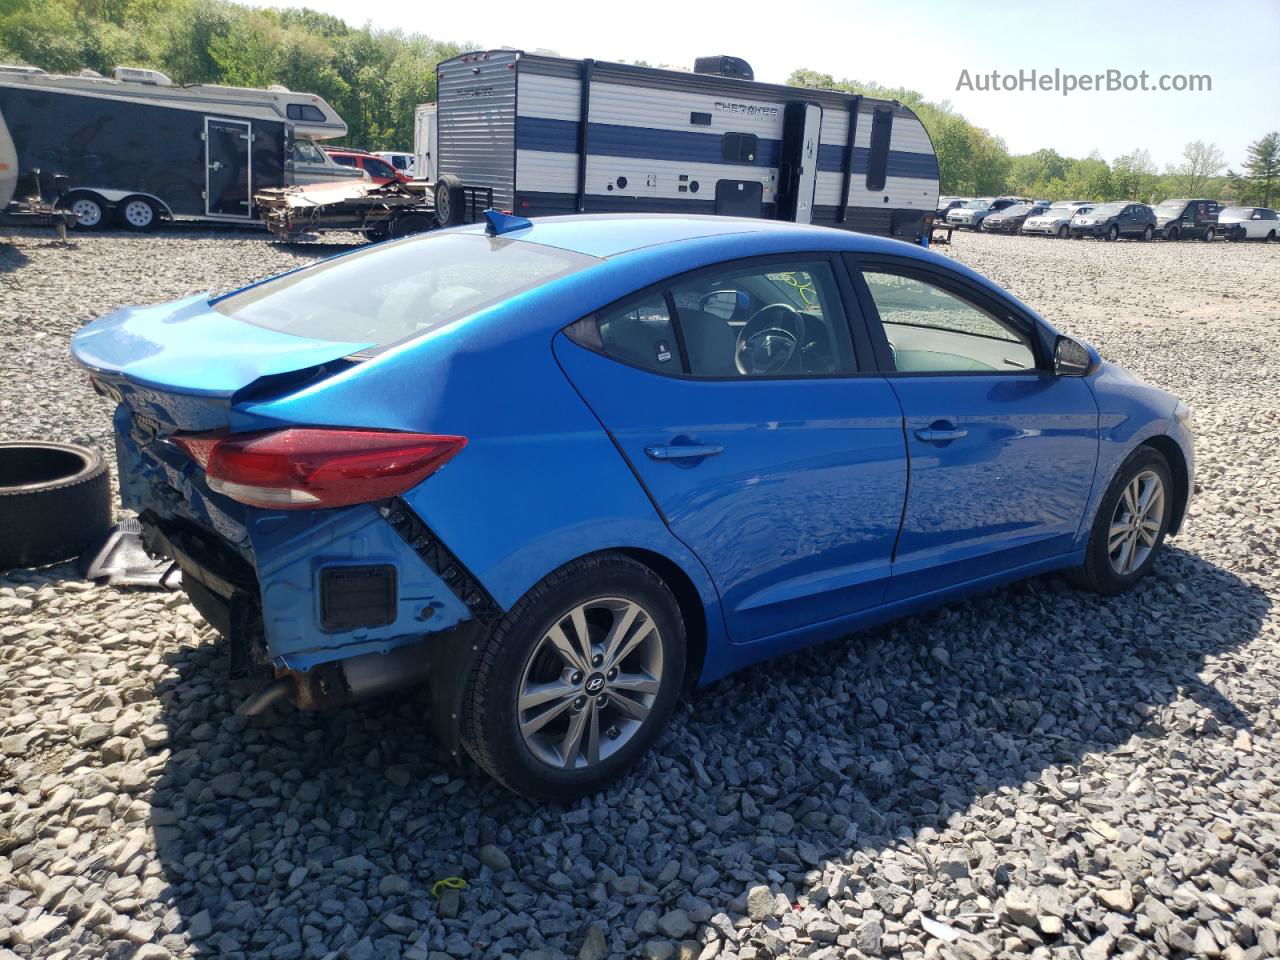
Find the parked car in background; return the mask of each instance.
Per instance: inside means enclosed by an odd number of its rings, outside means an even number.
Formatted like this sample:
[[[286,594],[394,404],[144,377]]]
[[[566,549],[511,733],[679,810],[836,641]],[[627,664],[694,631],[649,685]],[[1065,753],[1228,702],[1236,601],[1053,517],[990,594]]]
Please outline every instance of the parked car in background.
[[[411,178],[415,177],[415,159],[413,153],[396,151],[372,151],[373,155],[387,161],[393,168]]]
[[[326,152],[335,163],[346,167],[361,169],[376,185],[383,186],[392,182],[409,182],[412,178],[396,169],[385,160],[369,152],[334,148],[326,148]]]
[[[962,197],[940,197],[937,208],[936,215],[936,219],[945,219],[946,214],[951,210],[962,205],[967,202],[970,198]]]
[[[764,659],[1026,576],[1066,569],[1077,585],[1110,597],[1139,584],[1182,523],[1195,481],[1189,409],[1174,396],[1140,381],[1059,330],[997,284],[948,258],[890,239],[751,218],[593,215],[525,220],[488,211],[489,227],[469,226],[370,245],[222,296],[119,311],[82,327],[71,346],[101,395],[112,398],[122,493],[152,549],[176,558],[191,601],[265,684],[238,711],[252,716],[282,698],[316,708],[426,682],[432,706],[423,720],[510,790],[559,802],[601,789],[637,763],[657,740],[683,692]]]
[[[340,164],[323,148],[309,139],[295,138],[292,143],[291,157],[289,167],[292,172],[290,182],[296,185],[305,185],[355,179],[369,179],[368,174],[357,166]]]
[[[1212,240],[1215,233],[1220,206],[1217,202],[1205,199],[1171,199],[1160,202],[1154,209],[1156,217],[1156,235],[1167,240],[1191,239]]]
[[[1009,206],[1002,210],[991,212],[982,222],[981,228],[984,232],[1013,234],[1019,232],[1028,216],[1041,214],[1048,209],[1047,204],[1043,206],[1021,203]]]
[[[974,230],[980,229],[983,220],[993,212],[1005,209],[1018,201],[1005,197],[997,198],[987,197],[972,199],[950,210],[946,216],[946,222],[958,228],[966,228]]]
[[[1094,201],[1069,200],[1067,201],[1054,201],[1048,207],[1052,210],[1063,208],[1073,210],[1085,206],[1092,206],[1096,205]]]
[[[1233,206],[1224,208],[1219,212],[1217,223],[1217,231],[1219,235],[1231,240],[1244,240],[1248,239],[1275,240],[1280,236],[1280,220],[1274,208]]]
[[[1025,234],[1053,235],[1064,239],[1068,237],[1070,232],[1070,224],[1073,216],[1090,212],[1094,208],[1086,203],[1074,206],[1051,206],[1040,213],[1028,216],[1022,225],[1021,232]]]
[[[1089,213],[1078,213],[1071,219],[1070,232],[1071,238],[1098,237],[1113,240],[1123,237],[1151,240],[1156,230],[1156,217],[1151,207],[1141,203],[1117,201],[1102,204],[1092,208]]]

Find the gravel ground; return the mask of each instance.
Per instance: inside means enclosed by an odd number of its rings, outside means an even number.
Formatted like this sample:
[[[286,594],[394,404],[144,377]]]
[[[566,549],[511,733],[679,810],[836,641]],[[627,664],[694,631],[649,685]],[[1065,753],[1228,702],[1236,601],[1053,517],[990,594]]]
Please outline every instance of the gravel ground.
[[[960,235],[951,251],[1142,377],[1179,393],[1195,410],[1202,492],[1155,574],[1130,595],[1108,601],[1071,592],[1057,577],[1040,578],[742,673],[697,694],[644,765],[607,794],[564,808],[531,805],[496,788],[471,765],[452,766],[426,732],[421,697],[397,697],[319,716],[281,710],[270,723],[234,718],[221,647],[181,594],[119,592],[78,581],[67,566],[0,580],[0,958],[370,957],[940,957],[1275,956],[1280,953],[1280,696],[1280,588],[1275,561],[1280,537],[1280,246],[1072,242]],[[65,249],[35,232],[0,241],[0,438],[45,437],[109,446],[108,410],[66,356],[70,333],[115,306],[228,288],[306,261],[334,247],[276,247],[252,235],[86,236]],[[462,890],[433,886],[445,877],[466,879]]]

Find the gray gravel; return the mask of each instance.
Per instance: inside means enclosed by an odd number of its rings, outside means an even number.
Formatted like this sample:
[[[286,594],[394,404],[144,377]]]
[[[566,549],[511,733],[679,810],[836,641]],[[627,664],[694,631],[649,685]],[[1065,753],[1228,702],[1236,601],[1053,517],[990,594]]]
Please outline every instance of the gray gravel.
[[[236,719],[216,638],[180,594],[124,593],[79,582],[67,567],[0,579],[0,958],[379,957],[941,957],[1276,956],[1279,952],[1280,613],[1276,561],[1280,529],[1280,245],[1095,243],[960,235],[952,251],[1144,378],[1176,391],[1194,406],[1203,491],[1155,575],[1128,597],[1099,601],[1047,576],[749,671],[698,693],[642,768],[606,794],[563,809],[529,804],[496,788],[471,765],[451,766],[425,730],[421,697],[399,697],[322,716],[280,712],[271,723]],[[0,242],[0,437],[50,437],[109,446],[108,411],[67,358],[68,335],[91,317],[120,305],[239,285],[334,248],[275,247],[250,234],[81,237],[65,249],[32,232]],[[465,879],[465,889],[434,886],[449,876]]]

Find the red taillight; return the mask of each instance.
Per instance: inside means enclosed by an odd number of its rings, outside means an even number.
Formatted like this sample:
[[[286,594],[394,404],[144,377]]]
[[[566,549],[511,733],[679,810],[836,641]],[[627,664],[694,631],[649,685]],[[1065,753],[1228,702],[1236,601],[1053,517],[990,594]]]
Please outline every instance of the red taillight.
[[[239,435],[212,433],[174,436],[173,440],[205,469],[208,488],[247,505],[271,509],[317,509],[371,502],[404,493],[435,472],[466,445],[465,437],[363,430],[312,428],[290,428],[277,431]]]

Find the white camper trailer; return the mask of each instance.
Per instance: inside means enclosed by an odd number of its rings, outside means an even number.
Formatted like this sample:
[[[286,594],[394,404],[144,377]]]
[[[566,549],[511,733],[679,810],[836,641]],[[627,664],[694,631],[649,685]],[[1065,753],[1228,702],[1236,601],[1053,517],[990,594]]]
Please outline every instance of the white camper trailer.
[[[915,113],[901,103],[836,92],[753,82],[749,65],[733,57],[699,58],[693,73],[533,54],[504,49],[468,53],[439,63],[435,125],[426,139],[434,168],[436,218],[443,225],[464,220],[468,196],[482,189],[495,206],[523,216],[612,211],[688,212],[760,217],[832,226],[927,243],[927,224],[938,203],[938,164],[931,140]]]
[[[414,172],[415,178],[433,182],[437,179],[437,173],[434,155],[434,147],[437,138],[436,121],[437,111],[435,103],[419,104],[415,111],[414,142]]]

